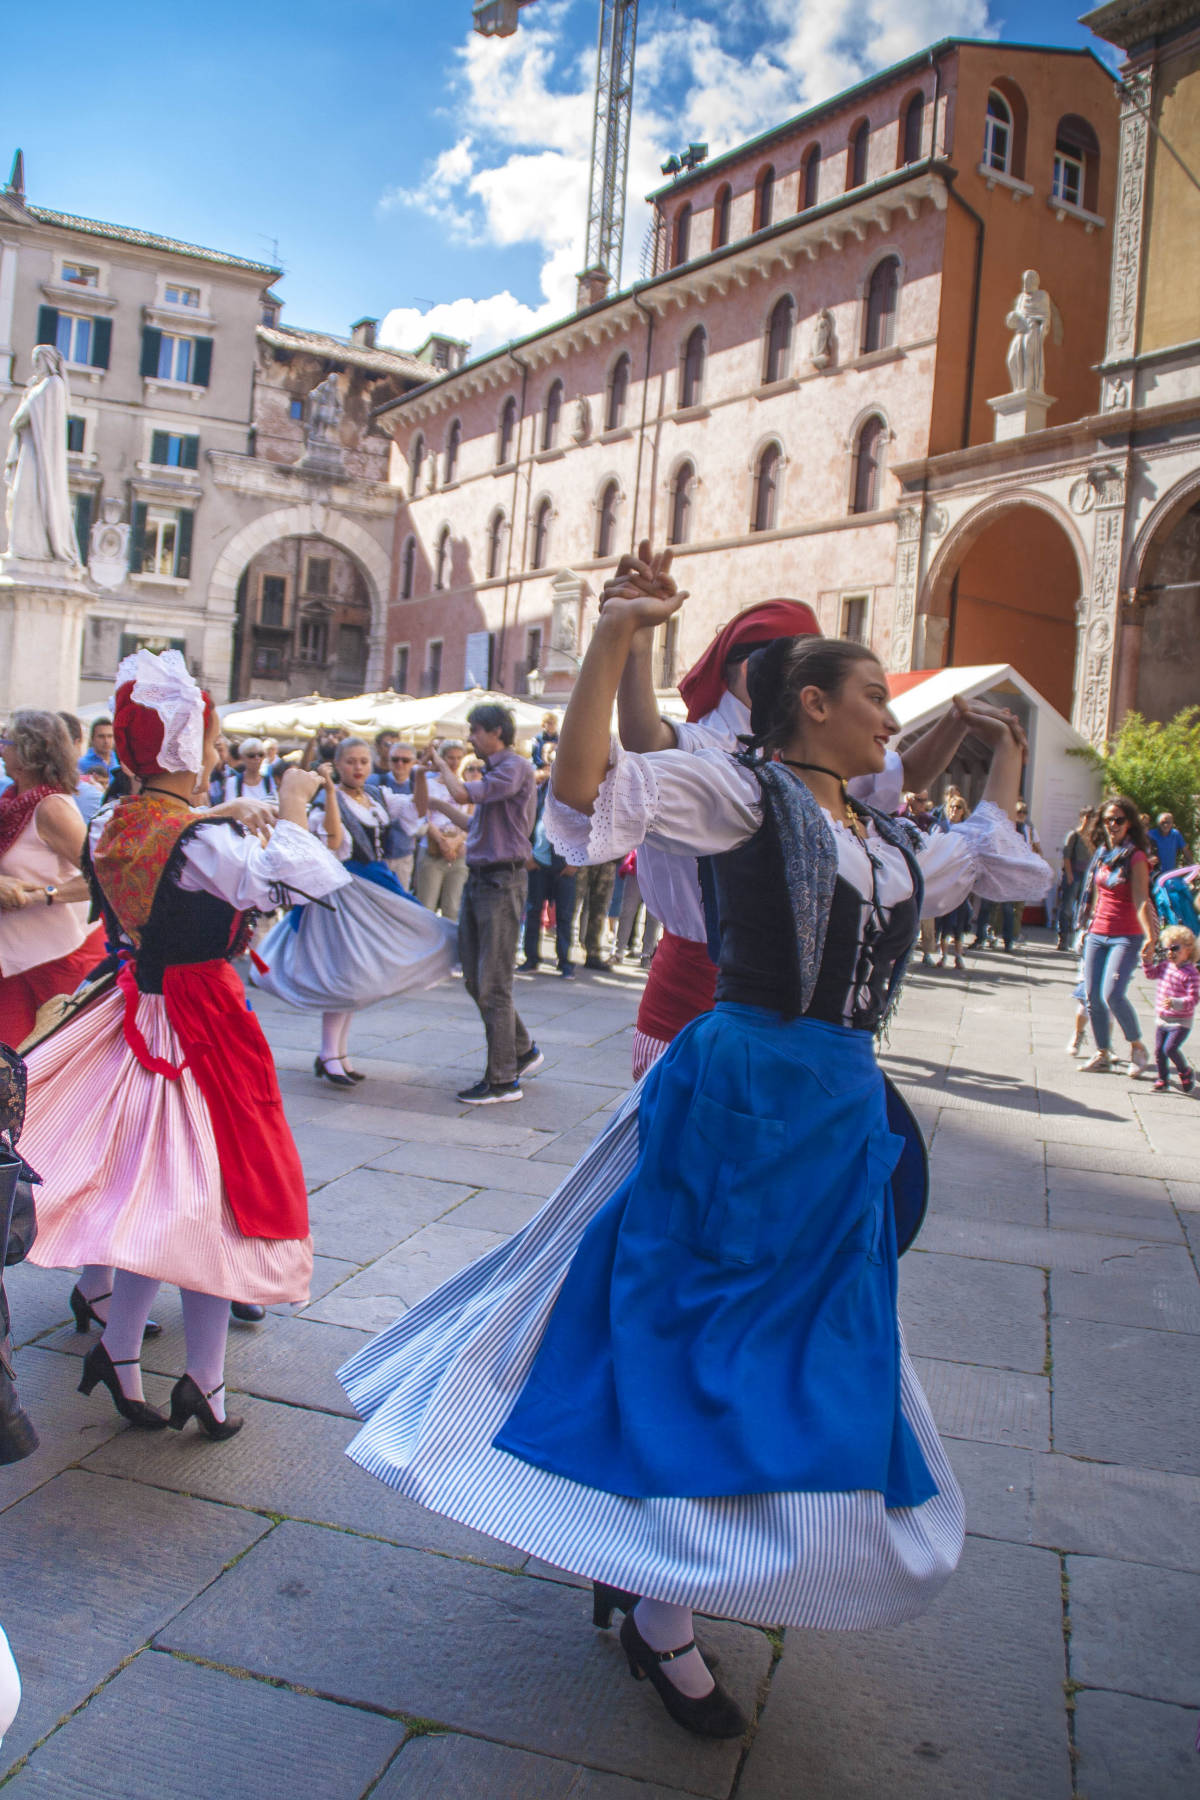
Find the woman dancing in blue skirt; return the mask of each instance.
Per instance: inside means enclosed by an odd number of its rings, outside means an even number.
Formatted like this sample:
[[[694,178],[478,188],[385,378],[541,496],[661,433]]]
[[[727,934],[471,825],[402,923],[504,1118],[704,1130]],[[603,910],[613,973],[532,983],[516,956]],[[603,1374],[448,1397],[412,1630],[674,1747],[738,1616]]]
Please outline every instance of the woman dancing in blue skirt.
[[[994,754],[985,797],[968,822],[934,838],[847,799],[846,780],[881,770],[896,725],[881,664],[864,646],[809,637],[780,641],[750,658],[753,739],[743,752],[624,754],[608,738],[613,702],[635,631],[661,623],[680,603],[661,558],[652,584],[631,578],[609,593],[564,721],[547,814],[555,844],[571,863],[608,861],[641,843],[711,859],[721,941],[717,1006],[683,1030],[538,1216],[515,1238],[454,1277],[348,1362],[341,1377],[365,1423],[348,1453],[414,1500],[594,1581],[597,1624],[623,1610],[621,1638],[633,1675],[651,1680],[672,1718],[704,1736],[739,1736],[747,1721],[694,1647],[692,1609],[762,1624],[855,1629],[898,1622],[922,1611],[956,1565],[963,1540],[962,1501],[898,1330],[897,1255],[914,1237],[925,1202],[926,1159],[914,1119],[876,1065],[873,1039],[894,1003],[921,916],[947,912],[970,892],[1030,900],[1046,890],[1048,869],[1011,827],[1024,752],[1017,727],[992,714],[971,717]]]

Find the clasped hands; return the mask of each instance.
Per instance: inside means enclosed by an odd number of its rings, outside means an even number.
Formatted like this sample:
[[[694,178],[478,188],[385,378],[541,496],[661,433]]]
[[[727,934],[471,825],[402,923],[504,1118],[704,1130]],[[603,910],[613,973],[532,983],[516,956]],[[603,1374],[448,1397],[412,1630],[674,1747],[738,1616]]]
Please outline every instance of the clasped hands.
[[[599,603],[601,619],[621,620],[637,627],[655,628],[680,608],[688,593],[679,589],[669,573],[673,555],[670,548],[653,553],[649,540],[642,540],[636,554],[626,553],[620,557],[615,573],[602,587]]]

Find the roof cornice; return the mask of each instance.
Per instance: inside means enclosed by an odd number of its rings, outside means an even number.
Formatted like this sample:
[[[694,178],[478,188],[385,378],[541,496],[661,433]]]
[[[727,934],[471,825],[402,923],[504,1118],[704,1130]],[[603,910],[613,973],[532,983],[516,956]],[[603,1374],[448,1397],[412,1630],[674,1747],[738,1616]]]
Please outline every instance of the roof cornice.
[[[281,277],[284,271],[277,266],[262,264],[227,253],[133,228],[58,212],[29,204],[24,210],[25,222],[50,230],[70,232],[120,243],[134,249],[142,249],[225,268],[233,272],[249,274],[268,282]]]

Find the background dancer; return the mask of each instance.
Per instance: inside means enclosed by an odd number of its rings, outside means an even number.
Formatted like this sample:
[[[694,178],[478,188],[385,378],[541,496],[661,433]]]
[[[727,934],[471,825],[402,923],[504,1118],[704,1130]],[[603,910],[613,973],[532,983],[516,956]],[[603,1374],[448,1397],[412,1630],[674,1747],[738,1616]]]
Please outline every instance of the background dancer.
[[[692,1607],[753,1622],[859,1630],[918,1614],[955,1567],[963,1536],[962,1501],[898,1334],[896,1253],[915,1233],[924,1199],[924,1153],[911,1116],[876,1068],[872,1037],[894,1000],[924,903],[941,914],[971,891],[1043,893],[1049,872],[1010,827],[1023,760],[1020,735],[992,715],[969,721],[995,753],[984,799],[969,822],[933,839],[847,800],[844,779],[881,771],[895,726],[884,671],[864,646],[803,638],[774,644],[752,658],[749,688],[757,753],[747,764],[719,751],[610,754],[609,717],[633,632],[669,616],[681,597],[630,594],[602,614],[566,714],[553,779],[551,834],[571,861],[606,860],[645,840],[672,854],[714,855],[722,929],[718,1006],[679,1035],[540,1214],[519,1234],[416,1306],[341,1371],[365,1424],[349,1454],[403,1494],[595,1581],[597,1624],[624,1610],[621,1640],[633,1674],[651,1680],[672,1718],[700,1735],[739,1736],[747,1724],[738,1704],[715,1683],[692,1639]]]
[[[356,878],[332,897],[331,908],[301,905],[274,927],[259,949],[265,969],[254,966],[251,982],[302,1010],[321,1012],[321,1051],[314,1061],[314,1073],[336,1087],[349,1088],[366,1078],[346,1064],[350,1025],[356,1011],[398,994],[427,988],[450,971],[456,959],[455,926],[429,912],[403,888],[384,858],[385,834],[389,821],[409,819],[413,802],[408,795],[367,788],[373,765],[370,748],[362,738],[346,737],[336,748],[333,767],[323,765],[321,793],[309,819],[311,829]]]
[[[44,1267],[115,1266],[111,1300],[101,1340],[84,1359],[80,1392],[106,1385],[120,1414],[141,1429],[182,1428],[192,1416],[210,1438],[230,1437],[242,1422],[225,1418],[223,1368],[230,1301],[299,1302],[307,1299],[312,1263],[304,1174],[284,1114],[270,1052],[229,962],[247,943],[255,909],[271,909],[289,887],[318,898],[345,883],[343,871],[305,830],[305,811],[317,778],[295,769],[280,784],[278,819],[265,844],[229,819],[192,811],[189,797],[207,781],[215,758],[216,714],[175,650],[156,657],[142,650],[120,664],[114,724],[121,763],[141,781],[141,791],[101,810],[90,830],[90,874],[111,944],[121,946],[118,983],[29,1053],[28,1107],[21,1151],[45,1177],[37,1195],[39,1233],[28,1260]],[[165,1280],[181,1288],[187,1369],[172,1391],[170,1419],[144,1402],[139,1358],[143,1334],[159,1283]]]

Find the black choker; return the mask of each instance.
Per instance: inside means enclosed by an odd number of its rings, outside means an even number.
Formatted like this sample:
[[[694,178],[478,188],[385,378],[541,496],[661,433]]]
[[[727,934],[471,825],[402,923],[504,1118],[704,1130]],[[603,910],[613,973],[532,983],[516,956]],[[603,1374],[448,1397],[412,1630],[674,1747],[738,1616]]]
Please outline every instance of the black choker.
[[[174,799],[191,811],[191,802],[170,790],[166,790],[144,783],[140,791],[142,795],[151,793]]]
[[[790,768],[826,774],[837,781],[847,816],[844,822],[857,837],[862,839],[864,835],[862,817],[848,793],[847,778],[825,766],[780,757],[778,760]]]

